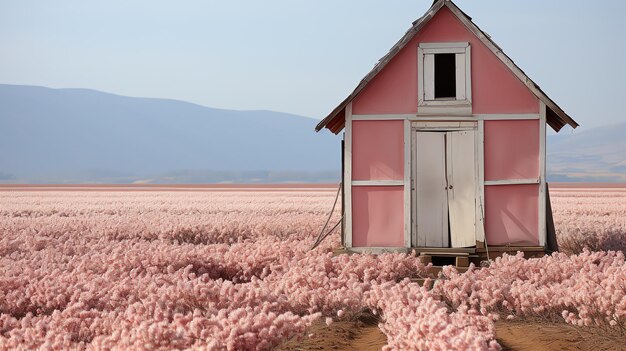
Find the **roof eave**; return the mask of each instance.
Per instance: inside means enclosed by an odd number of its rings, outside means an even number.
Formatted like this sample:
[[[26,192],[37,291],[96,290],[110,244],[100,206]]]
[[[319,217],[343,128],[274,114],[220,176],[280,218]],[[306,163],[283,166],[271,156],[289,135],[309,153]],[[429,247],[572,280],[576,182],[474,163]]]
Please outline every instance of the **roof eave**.
[[[461,10],[450,0],[437,0],[426,13],[419,19],[413,22],[413,26],[403,36],[360,82],[353,92],[328,115],[318,123],[315,129],[317,133],[332,122],[361,91],[386,65],[405,46],[424,25],[426,25],[443,6],[447,6],[450,11],[500,59],[525,86],[554,113],[556,121],[552,120],[548,124],[557,132],[566,124],[574,128],[580,126],[572,118],[541,90],[542,89],[520,69],[487,34],[480,29],[477,25],[472,22],[471,18]],[[341,129],[337,130],[333,130],[329,128],[335,134],[339,133]]]

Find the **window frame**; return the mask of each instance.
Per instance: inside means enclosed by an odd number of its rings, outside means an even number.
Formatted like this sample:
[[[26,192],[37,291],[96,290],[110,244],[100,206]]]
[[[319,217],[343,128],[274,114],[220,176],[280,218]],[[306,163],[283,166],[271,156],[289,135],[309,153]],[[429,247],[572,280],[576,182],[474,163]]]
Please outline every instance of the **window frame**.
[[[420,43],[418,46],[418,114],[439,114],[472,115],[471,68],[471,47],[469,42],[440,42],[438,43]],[[443,53],[456,55],[456,99],[445,98],[434,99],[434,55]]]

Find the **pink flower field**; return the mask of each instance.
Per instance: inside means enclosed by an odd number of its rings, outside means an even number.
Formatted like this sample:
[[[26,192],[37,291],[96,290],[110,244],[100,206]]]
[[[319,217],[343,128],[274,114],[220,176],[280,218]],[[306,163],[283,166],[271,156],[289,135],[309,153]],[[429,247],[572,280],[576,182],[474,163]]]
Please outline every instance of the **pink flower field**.
[[[387,336],[389,350],[500,350],[494,321],[511,319],[546,320],[597,330],[608,335],[626,336],[626,189],[550,189],[558,238],[563,252],[537,259],[525,259],[520,255],[505,255],[483,269],[473,268],[461,275],[453,267],[445,267],[441,276],[420,286],[417,278],[426,276],[426,268],[412,254],[355,255],[333,255],[340,242],[338,231],[314,250],[310,249],[333,203],[335,191],[320,189],[241,191],[216,191],[0,191],[0,349],[70,350],[75,349],[138,349],[265,350],[277,347],[290,338],[308,339],[310,325],[349,319],[365,310],[380,317],[379,329]],[[340,219],[337,212],[330,225]]]

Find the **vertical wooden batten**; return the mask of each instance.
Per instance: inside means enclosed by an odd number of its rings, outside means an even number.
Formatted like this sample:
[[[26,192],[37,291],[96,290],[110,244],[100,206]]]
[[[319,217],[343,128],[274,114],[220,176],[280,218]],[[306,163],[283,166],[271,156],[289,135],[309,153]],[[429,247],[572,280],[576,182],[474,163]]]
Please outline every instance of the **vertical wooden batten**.
[[[476,157],[477,174],[476,191],[477,195],[476,214],[476,240],[479,242],[485,243],[486,239],[484,218],[485,208],[484,181],[484,120],[477,121],[476,145],[475,150],[477,158]]]
[[[405,247],[410,248],[411,246],[411,221],[412,217],[411,208],[411,139],[411,122],[408,120],[404,120],[403,129],[404,127],[404,182],[403,186],[404,194],[404,243]]]

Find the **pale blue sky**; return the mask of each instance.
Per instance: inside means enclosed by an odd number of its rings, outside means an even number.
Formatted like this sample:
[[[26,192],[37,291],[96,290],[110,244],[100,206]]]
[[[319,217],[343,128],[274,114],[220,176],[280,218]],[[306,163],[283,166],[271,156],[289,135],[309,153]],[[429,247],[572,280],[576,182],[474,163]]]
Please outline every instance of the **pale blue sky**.
[[[233,109],[268,109],[322,118],[348,95],[360,80],[431,4],[432,0],[356,1],[321,0],[315,1],[278,0],[254,1],[191,1],[119,0],[97,1],[71,0],[48,1],[22,0],[0,0],[0,83],[38,85],[62,88],[88,88],[132,96],[174,98],[213,107]],[[467,13],[558,103],[584,127],[626,121],[623,106],[626,76],[625,22],[626,5],[625,1],[457,0],[456,4]]]

